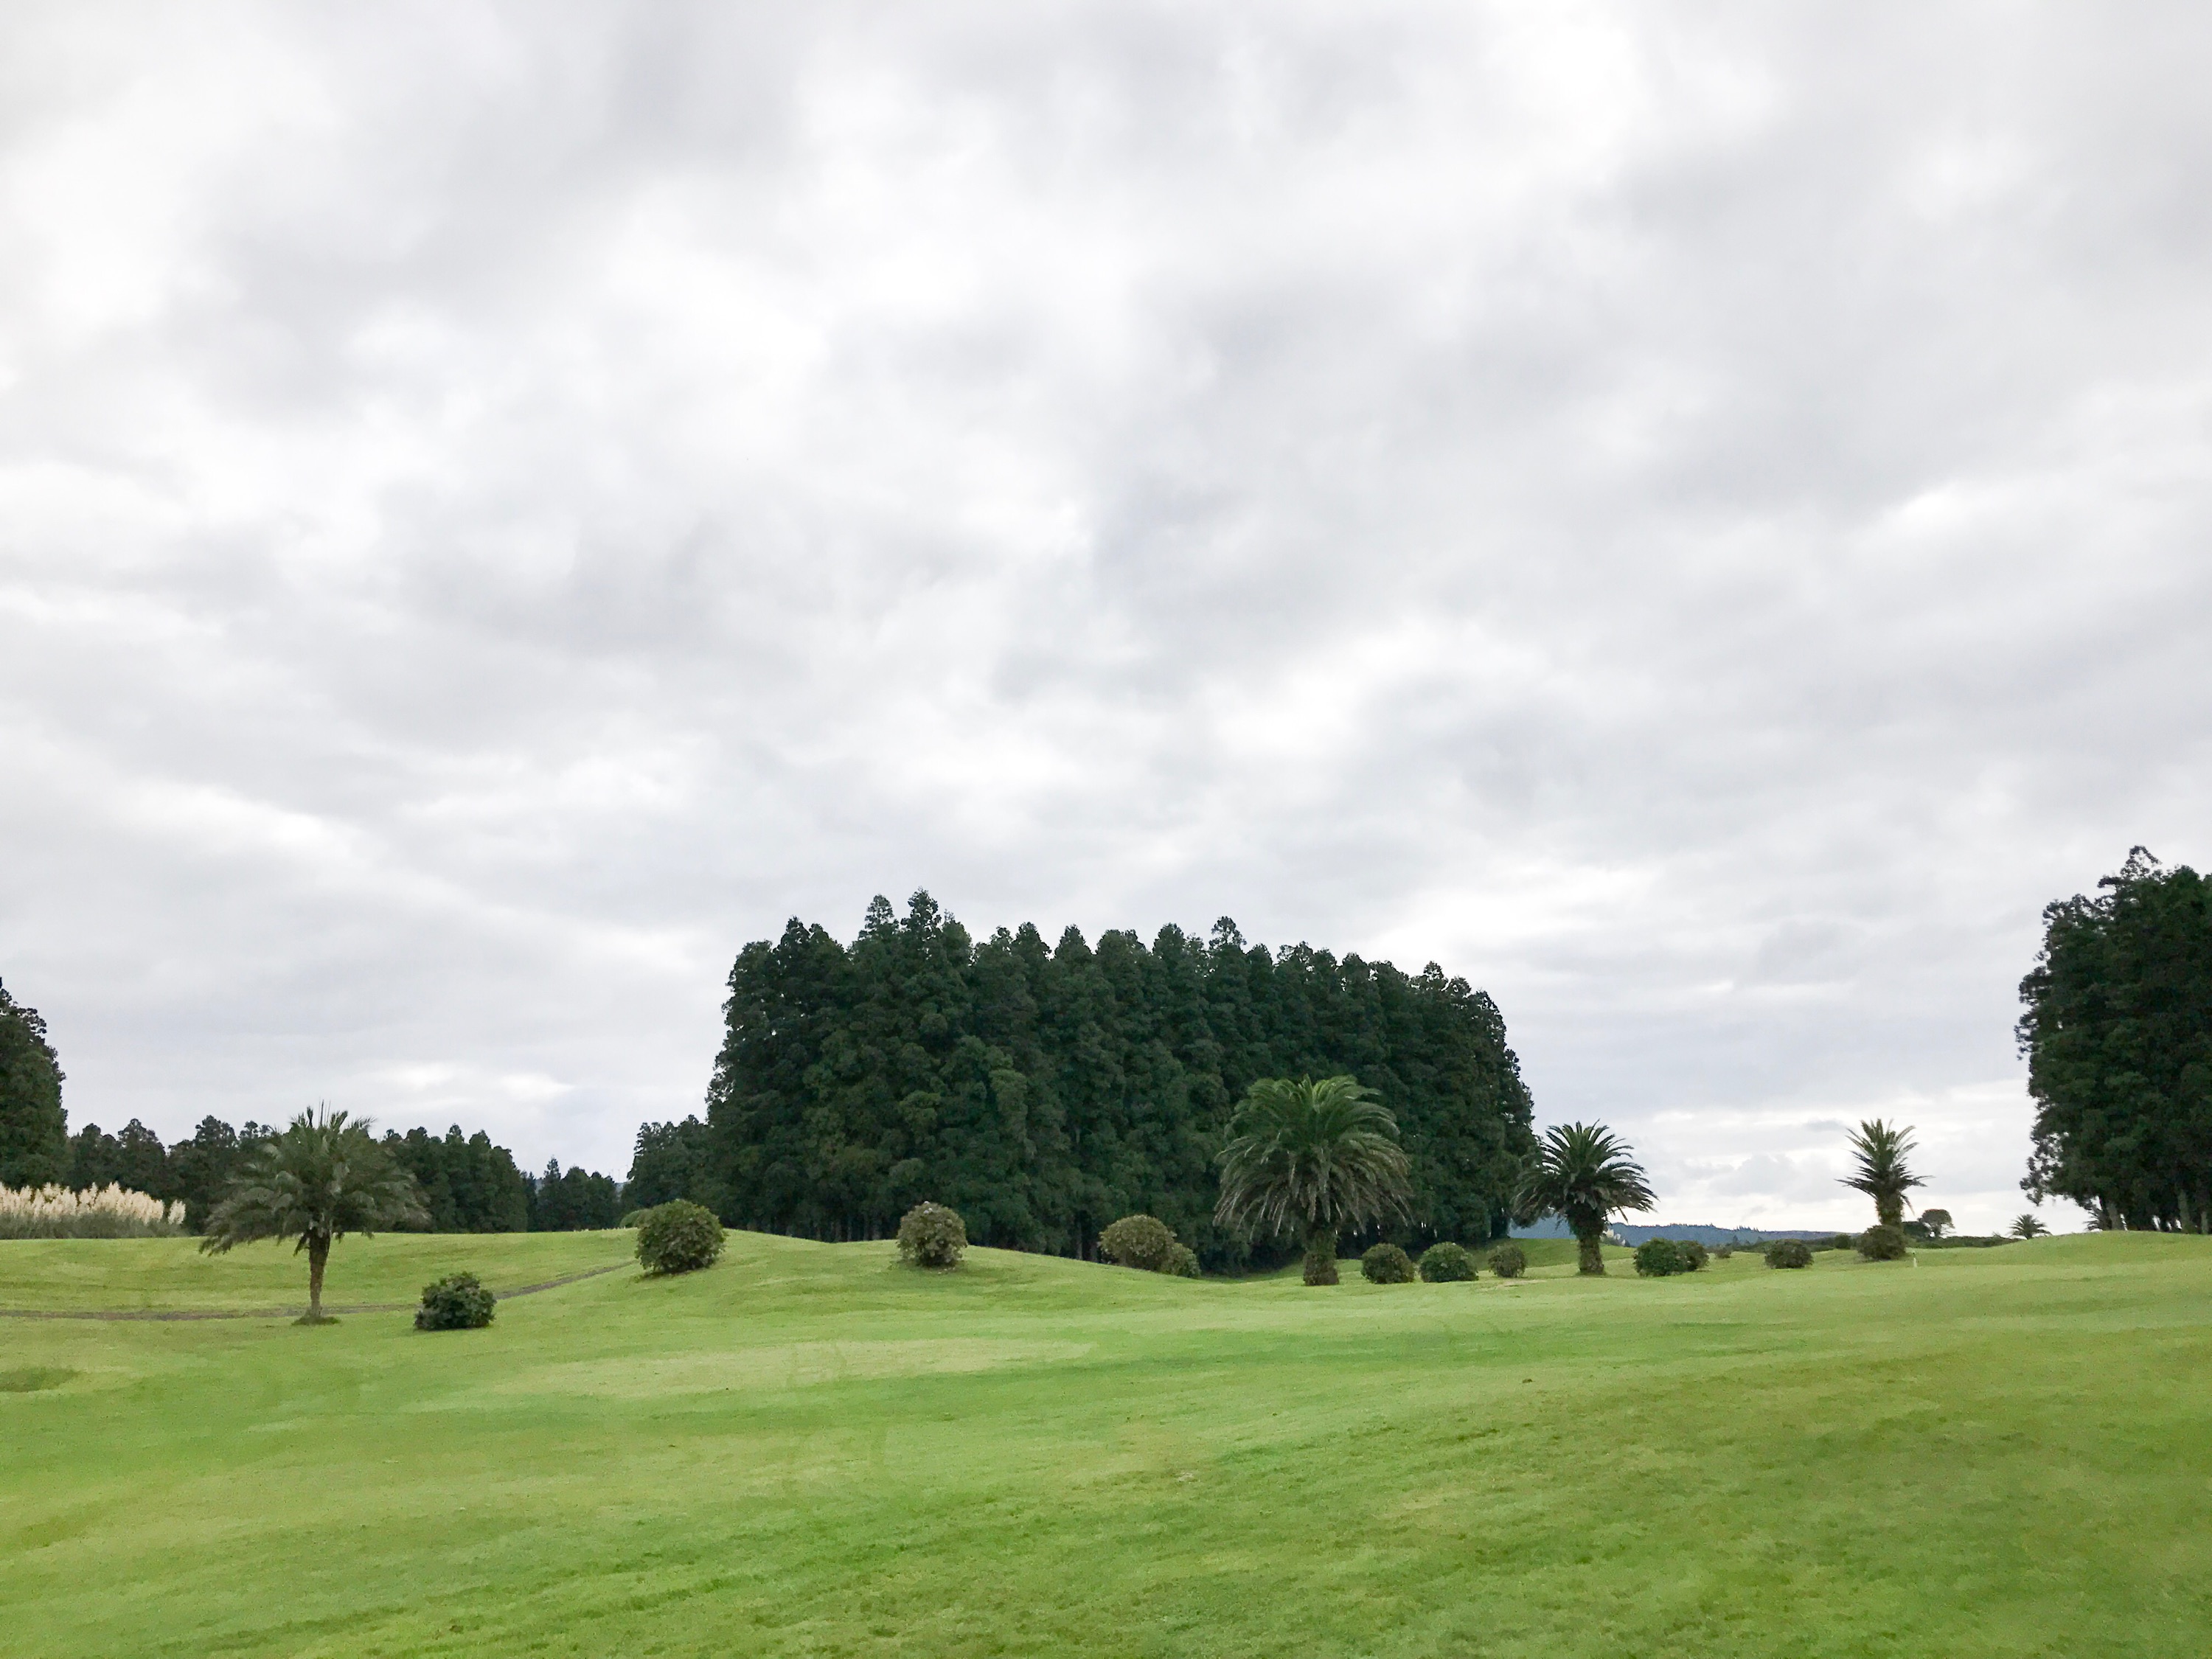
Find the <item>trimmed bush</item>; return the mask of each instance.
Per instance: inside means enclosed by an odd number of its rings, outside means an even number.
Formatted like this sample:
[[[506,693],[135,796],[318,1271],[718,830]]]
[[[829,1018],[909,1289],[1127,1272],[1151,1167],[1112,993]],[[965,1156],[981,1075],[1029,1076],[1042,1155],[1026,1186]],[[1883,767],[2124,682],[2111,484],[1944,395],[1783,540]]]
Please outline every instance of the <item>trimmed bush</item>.
[[[1371,1246],[1361,1257],[1361,1273],[1369,1282],[1382,1285],[1401,1284],[1415,1282],[1416,1272],[1413,1260],[1401,1246],[1386,1242]]]
[[[926,1200],[913,1206],[902,1219],[896,1236],[901,1260],[917,1267],[947,1271],[957,1266],[968,1244],[963,1220],[955,1210]]]
[[[1633,1264],[1639,1276],[1652,1277],[1673,1276],[1692,1271],[1689,1258],[1678,1241],[1664,1237],[1654,1237],[1635,1247]]]
[[[1122,1217],[1106,1228],[1099,1237],[1099,1254],[1118,1265],[1149,1272],[1160,1272],[1178,1243],[1173,1231],[1165,1224],[1148,1214],[1140,1213]]]
[[[416,1330],[474,1329],[488,1327],[494,1318],[495,1302],[494,1294],[472,1273],[462,1272],[447,1275],[424,1287],[414,1322]]]
[[[1200,1270],[1199,1260],[1194,1251],[1181,1243],[1176,1243],[1158,1271],[1168,1275],[1194,1279],[1200,1277]]]
[[[624,1214],[618,1224],[624,1229],[634,1229],[641,1224],[644,1218],[649,1212],[645,1208],[632,1210]]]
[[[1498,1245],[1489,1253],[1488,1261],[1493,1273],[1498,1278],[1510,1279],[1521,1278],[1528,1269],[1526,1252],[1517,1244],[1509,1241]]]
[[[1475,1261],[1472,1254],[1456,1243],[1441,1240],[1424,1252],[1419,1265],[1419,1278],[1425,1282],[1436,1283],[1472,1281],[1477,1277]]]
[[[1694,1240],[1677,1241],[1686,1264],[1686,1270],[1692,1273],[1706,1268],[1711,1255],[1701,1242]]]
[[[1884,1224],[1869,1229],[1854,1241],[1853,1247],[1861,1258],[1871,1261],[1892,1261],[1904,1259],[1907,1255],[1908,1242],[1900,1226]]]
[[[717,1261],[726,1243],[723,1227],[712,1211],[689,1200],[676,1200],[645,1211],[637,1224],[636,1255],[649,1273],[672,1274],[703,1269]]]
[[[1793,1238],[1769,1240],[1763,1247],[1762,1253],[1766,1266],[1771,1268],[1785,1269],[1799,1269],[1809,1267],[1812,1262],[1813,1251],[1807,1241]]]

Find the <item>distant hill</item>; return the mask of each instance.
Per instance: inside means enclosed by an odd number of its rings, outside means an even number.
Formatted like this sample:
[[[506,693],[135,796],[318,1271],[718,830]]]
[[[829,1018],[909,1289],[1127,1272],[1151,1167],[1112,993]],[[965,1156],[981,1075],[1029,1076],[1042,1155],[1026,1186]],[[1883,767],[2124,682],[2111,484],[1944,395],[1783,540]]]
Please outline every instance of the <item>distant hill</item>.
[[[1834,1237],[1839,1230],[1764,1230],[1744,1227],[1729,1228],[1705,1224],[1665,1224],[1642,1225],[1615,1222],[1609,1230],[1631,1247],[1654,1237],[1697,1241],[1706,1244],[1762,1243],[1777,1238],[1818,1239]],[[1534,1239],[1571,1237],[1565,1223],[1557,1218],[1550,1218],[1530,1227],[1514,1226],[1511,1237]]]

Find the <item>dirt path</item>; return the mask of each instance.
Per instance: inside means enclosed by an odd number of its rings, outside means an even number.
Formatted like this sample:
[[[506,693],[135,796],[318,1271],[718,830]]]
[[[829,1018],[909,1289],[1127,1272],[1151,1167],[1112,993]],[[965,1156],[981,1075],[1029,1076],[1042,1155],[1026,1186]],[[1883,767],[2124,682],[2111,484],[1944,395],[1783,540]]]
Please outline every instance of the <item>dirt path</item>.
[[[0,1317],[28,1319],[168,1322],[233,1319],[298,1318],[307,1312],[304,1307],[256,1310],[0,1310]],[[498,1301],[532,1294],[632,1267],[626,1261],[575,1273],[536,1284],[494,1292]],[[419,1304],[411,1302],[325,1306],[325,1312],[331,1316],[408,1311]]]

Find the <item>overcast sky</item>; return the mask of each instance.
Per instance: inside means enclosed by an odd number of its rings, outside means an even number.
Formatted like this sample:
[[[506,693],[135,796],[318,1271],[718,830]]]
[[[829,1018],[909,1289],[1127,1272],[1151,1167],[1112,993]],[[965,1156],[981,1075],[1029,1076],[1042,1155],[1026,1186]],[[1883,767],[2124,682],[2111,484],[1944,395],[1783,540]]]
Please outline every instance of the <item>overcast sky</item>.
[[[521,1156],[625,1171],[636,1124],[699,1109],[732,955],[796,914],[849,939],[870,896],[927,888],[970,927],[1211,926],[1462,973],[1497,998],[1545,1122],[1599,1116],[1633,1139],[1677,1222],[1856,1224],[1865,1201],[1838,1187],[1844,1124],[1878,1113],[1918,1126],[1930,1202],[1985,1228],[2017,1213],[2030,1114],[2011,1030],[2045,902],[2091,887],[2139,842],[2171,864],[2212,857],[2212,15],[2201,7],[1318,4],[112,6],[72,0],[0,15],[0,979],[50,1018],[74,1126],[276,1118],[319,1098],[395,1125],[485,1127]]]

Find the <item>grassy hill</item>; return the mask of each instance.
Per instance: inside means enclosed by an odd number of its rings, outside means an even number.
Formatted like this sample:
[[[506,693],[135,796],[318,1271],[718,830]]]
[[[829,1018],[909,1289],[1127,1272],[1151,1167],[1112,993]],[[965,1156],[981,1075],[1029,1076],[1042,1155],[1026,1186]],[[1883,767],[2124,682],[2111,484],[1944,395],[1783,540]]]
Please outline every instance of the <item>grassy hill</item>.
[[[0,1241],[0,1309],[45,1310],[302,1310],[306,1302],[305,1259],[284,1245],[259,1245],[218,1255],[200,1255],[197,1238],[170,1239]],[[425,1282],[456,1267],[467,1267],[495,1290],[508,1290],[634,1260],[635,1233],[608,1231],[468,1236],[392,1234],[366,1241],[349,1239],[334,1248],[326,1299],[336,1307],[416,1301]]]
[[[1770,1272],[1745,1255],[1689,1279],[1579,1281],[1563,1260],[1524,1283],[1308,1289],[1289,1278],[1196,1283],[985,1250],[951,1276],[901,1270],[886,1245],[826,1246],[739,1233],[720,1267],[664,1282],[620,1271],[505,1304],[489,1332],[418,1334],[404,1313],[361,1314],[320,1331],[279,1322],[0,1322],[0,1629],[22,1654],[1457,1656],[2204,1656],[2212,1614],[2212,1238],[2089,1236],[1876,1267],[1826,1253],[1804,1273]],[[276,1306],[299,1301],[299,1262],[275,1246],[198,1259],[188,1241],[0,1243],[0,1307]],[[622,1259],[626,1234],[348,1240],[332,1258],[334,1304],[398,1300],[453,1265],[513,1286]]]

